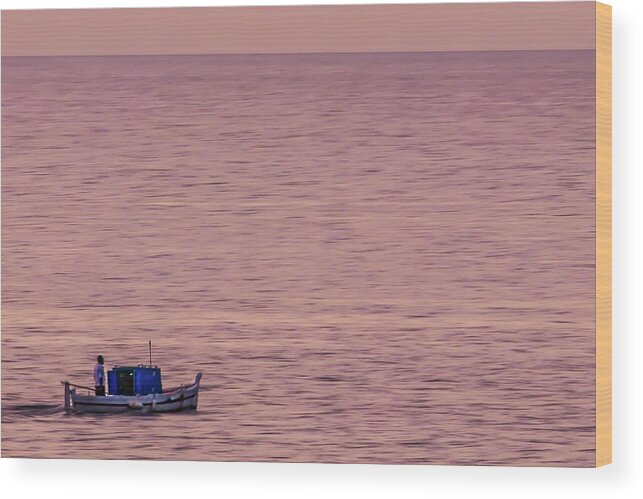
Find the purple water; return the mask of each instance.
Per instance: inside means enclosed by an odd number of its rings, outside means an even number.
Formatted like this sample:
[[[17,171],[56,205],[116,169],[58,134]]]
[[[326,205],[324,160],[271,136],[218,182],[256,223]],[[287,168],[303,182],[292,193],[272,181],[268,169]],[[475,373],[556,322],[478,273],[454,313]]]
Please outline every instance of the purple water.
[[[595,197],[594,51],[228,56],[2,58],[2,456],[55,457],[594,466],[595,441],[594,380]],[[197,413],[137,416],[66,416],[61,379],[89,385],[96,354],[103,353],[107,365],[147,362],[147,340],[152,339],[166,386],[190,382],[198,371],[205,373]]]

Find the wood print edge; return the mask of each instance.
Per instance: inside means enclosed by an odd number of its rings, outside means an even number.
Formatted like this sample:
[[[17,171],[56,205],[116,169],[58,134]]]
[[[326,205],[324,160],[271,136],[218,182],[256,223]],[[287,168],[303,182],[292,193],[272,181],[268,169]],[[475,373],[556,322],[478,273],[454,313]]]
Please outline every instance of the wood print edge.
[[[612,91],[612,37],[611,6],[596,2],[596,9],[596,463],[597,467],[611,463],[612,459],[612,311],[611,267],[612,263],[611,217],[612,119],[611,95]]]

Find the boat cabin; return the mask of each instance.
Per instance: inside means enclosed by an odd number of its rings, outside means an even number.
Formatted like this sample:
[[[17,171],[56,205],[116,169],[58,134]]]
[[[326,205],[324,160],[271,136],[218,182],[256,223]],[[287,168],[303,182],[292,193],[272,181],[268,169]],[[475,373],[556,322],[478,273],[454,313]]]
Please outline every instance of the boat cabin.
[[[150,366],[141,365],[137,366],[116,366],[107,372],[109,395],[124,395],[128,396],[137,395],[159,394],[162,393],[161,370],[155,366]]]

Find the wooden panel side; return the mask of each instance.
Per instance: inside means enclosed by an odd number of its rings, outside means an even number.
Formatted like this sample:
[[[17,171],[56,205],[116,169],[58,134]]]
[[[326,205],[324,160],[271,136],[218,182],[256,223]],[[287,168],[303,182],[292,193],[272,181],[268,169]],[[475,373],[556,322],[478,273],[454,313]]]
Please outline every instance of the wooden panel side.
[[[611,273],[612,259],[611,218],[612,117],[611,97],[612,89],[612,59],[611,6],[596,2],[596,467],[611,463],[612,457],[612,307]]]

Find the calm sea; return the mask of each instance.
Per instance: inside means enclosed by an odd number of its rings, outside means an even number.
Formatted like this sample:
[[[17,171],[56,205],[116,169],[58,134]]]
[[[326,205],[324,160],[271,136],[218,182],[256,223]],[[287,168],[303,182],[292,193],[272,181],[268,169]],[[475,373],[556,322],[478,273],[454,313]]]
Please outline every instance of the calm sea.
[[[2,58],[2,456],[38,457],[543,465],[594,465],[594,282],[595,278],[594,51],[529,52],[306,55]],[[62,379],[89,385],[96,354],[103,353],[109,365],[147,362],[147,340],[151,339],[167,385],[191,382],[198,371],[204,373],[198,412],[166,415],[69,416],[64,413]]]

